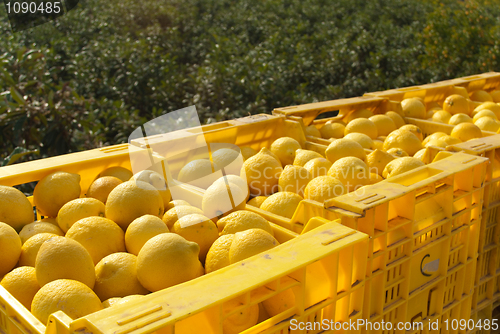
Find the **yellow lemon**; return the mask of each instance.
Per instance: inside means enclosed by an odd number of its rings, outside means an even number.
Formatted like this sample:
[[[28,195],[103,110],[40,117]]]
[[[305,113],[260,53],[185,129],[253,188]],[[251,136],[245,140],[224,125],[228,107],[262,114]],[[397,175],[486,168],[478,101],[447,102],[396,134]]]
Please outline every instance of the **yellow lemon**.
[[[348,123],[355,119],[360,118],[371,118],[369,117],[373,116],[373,112],[367,109],[359,109],[352,112],[343,118],[346,123]]]
[[[239,176],[235,175],[226,175],[221,177],[214,182],[214,184],[224,184],[228,185],[231,183],[237,186],[246,194],[246,199],[244,200],[248,200],[250,194],[249,193],[248,185],[244,179]]]
[[[377,174],[382,176],[385,166],[390,162],[395,159],[390,153],[386,152],[376,149],[368,155],[366,161],[369,168],[370,173],[377,173]]]
[[[155,292],[187,281],[195,278],[201,275],[203,270],[202,266],[199,260],[199,247],[197,243],[188,241],[182,237],[174,233],[164,233],[158,235],[147,241],[140,251],[137,257],[137,276],[141,285],[150,291]]]
[[[447,145],[445,141],[440,138],[436,138],[438,139],[433,139],[427,142],[425,146],[424,144],[424,147],[434,146],[437,147],[446,148]]]
[[[8,272],[15,267],[18,261],[21,254],[22,243],[20,238],[16,231],[11,226],[4,223],[0,222],[0,277]]]
[[[273,248],[280,243],[269,233],[261,229],[249,229],[244,231],[235,233],[234,238],[231,244],[229,252],[229,262],[232,264],[243,260]]]
[[[383,180],[383,177],[377,173],[374,173],[370,172],[368,183],[369,184],[374,184],[379,182]]]
[[[94,291],[102,302],[113,297],[125,297],[129,295],[143,295],[150,292],[141,285],[137,278],[137,258],[135,255],[123,252],[119,252],[108,255],[98,262],[95,268],[96,274],[96,280],[94,288]]]
[[[264,147],[257,153],[265,154],[272,157],[278,161],[280,161],[280,160],[276,154],[275,154],[270,150],[266,147]]]
[[[234,211],[244,209],[248,195],[237,185],[231,182],[226,183],[224,182],[214,182],[214,184],[209,187],[203,195],[202,202],[202,211],[205,216],[214,221],[221,218],[221,217]]]
[[[24,226],[22,230],[19,233],[19,235],[23,244],[30,238],[35,235],[41,233],[49,233],[61,236],[65,233],[57,226],[53,224],[46,222],[37,221]]]
[[[186,206],[190,206],[190,205],[187,201],[183,200],[173,200],[169,202],[167,206],[164,207],[165,213],[169,210],[177,206],[186,205]]]
[[[304,166],[304,167],[310,174],[312,178],[314,178],[318,176],[322,176],[327,174],[328,171],[332,164],[330,161],[324,158],[316,158],[307,162]]]
[[[204,262],[209,249],[214,242],[219,237],[219,233],[217,227],[213,221],[202,215],[198,214],[191,214],[180,218],[173,226],[173,232],[181,236],[189,241],[196,242],[199,246],[199,257],[201,262]]]
[[[478,90],[469,94],[471,100],[473,101],[486,102],[490,101],[491,102],[493,101],[492,97],[486,91],[482,90]]]
[[[205,266],[205,273],[209,273],[230,265],[229,258],[229,252],[231,244],[234,238],[234,234],[227,234],[221,236],[213,243],[208,252],[206,257]]]
[[[286,165],[284,169],[279,178],[279,182],[278,187],[279,191],[284,192],[282,191],[292,192],[304,197],[304,190],[308,183],[312,178],[311,174],[303,167],[290,165]]]
[[[399,128],[406,124],[403,118],[399,113],[393,111],[389,111],[385,113],[385,115],[391,118],[398,129]]]
[[[144,295],[140,295],[134,294],[136,295],[129,295],[125,297],[114,297],[110,298],[103,302],[102,303],[103,308],[107,308],[109,307],[121,305],[133,300],[141,299]]]
[[[108,197],[105,212],[105,216],[115,222],[124,230],[125,230],[132,221],[137,218],[146,214],[151,214],[160,217],[163,213],[164,208],[163,204],[163,200],[157,189],[148,183],[140,181],[128,181],[119,185],[112,190]]]
[[[94,198],[100,201],[105,204],[108,196],[111,191],[117,186],[123,182],[123,181],[113,176],[105,176],[97,179],[92,183],[87,191],[86,196],[90,198]]]
[[[41,286],[58,279],[71,279],[79,281],[93,289],[95,282],[95,274],[94,263],[88,251],[78,242],[67,237],[55,236],[43,242],[38,252],[35,265],[37,280]]]
[[[240,151],[243,157],[243,159],[244,161],[258,153],[256,150],[250,147],[246,146],[242,146],[241,148],[240,146]]]
[[[145,215],[135,219],[128,227],[125,233],[125,243],[127,251],[132,254],[137,255],[142,247],[148,240],[157,235],[163,233],[168,233],[169,229],[165,223],[161,219],[156,216],[150,215]]]
[[[346,157],[338,160],[334,163],[328,172],[328,175],[337,179],[345,186],[348,192],[354,191],[361,186],[368,184],[369,176],[369,171],[368,167],[364,161],[358,158],[354,157]]]
[[[239,174],[243,160],[242,158],[239,158],[240,154],[239,151],[234,150],[229,148],[221,148],[212,153],[212,160],[217,170],[223,169],[225,175],[239,175]]]
[[[306,136],[321,137],[322,137],[320,132],[314,125],[310,125],[306,127],[304,131]]]
[[[101,302],[97,295],[87,286],[78,281],[69,279],[58,279],[43,286],[34,296],[31,308],[33,315],[45,325],[48,325],[49,316],[53,313],[58,311],[62,311],[72,319],[77,319],[101,310],[102,308]]]
[[[483,117],[475,121],[474,124],[484,131],[496,132],[499,130],[500,126],[500,122],[489,117]]]
[[[283,166],[290,165],[294,162],[295,154],[296,150],[301,149],[300,144],[295,139],[288,137],[282,137],[275,140],[271,145],[270,149],[279,159],[282,165]]]
[[[401,174],[408,171],[425,165],[420,159],[412,157],[403,157],[394,160],[388,163],[385,168],[383,173],[383,177],[386,178]]]
[[[267,199],[267,196],[256,196],[247,202],[247,204],[252,206],[260,208],[261,204]]]
[[[408,131],[395,130],[385,139],[383,149],[387,151],[392,148],[399,148],[405,151],[408,155],[412,156],[414,154],[419,150],[423,148],[421,142],[417,136],[413,132]]]
[[[413,124],[408,124],[399,128],[400,131],[408,131],[413,133],[421,142],[423,139],[423,134],[420,128],[417,126]]]
[[[428,152],[427,148],[422,148],[424,149],[419,150],[413,157],[418,159],[425,163],[429,163],[429,161],[427,161],[428,157],[428,155],[427,157]]]
[[[467,99],[460,95],[456,94],[452,94],[446,98],[443,104],[443,110],[448,112],[453,115],[461,113],[469,115],[469,104]]]
[[[67,232],[72,225],[77,221],[84,218],[93,216],[97,216],[104,217],[106,208],[102,202],[96,199],[92,198],[79,198],[68,202],[60,209],[59,214],[57,218],[57,222],[59,226],[63,232]]]
[[[490,92],[490,96],[492,97],[493,102],[497,103],[500,102],[500,90],[494,90]]]
[[[250,193],[253,196],[259,196],[271,194],[277,190],[279,177],[283,169],[279,160],[275,159],[270,155],[265,153],[262,149],[259,153],[248,159],[244,163],[240,175],[247,183],[249,187]]]
[[[424,103],[418,98],[406,98],[408,99],[404,99],[401,103],[403,114],[403,116],[408,117],[414,118],[425,119],[426,115],[426,109]]]
[[[425,138],[424,139],[422,143],[424,145],[429,141],[433,139],[436,139],[443,136],[446,136],[447,134],[443,132],[436,132],[430,135]]]
[[[305,190],[305,198],[307,199],[316,201],[322,203],[327,200],[348,193],[345,187],[340,180],[330,176],[324,175],[326,176],[319,176],[313,179],[307,186]]]
[[[183,183],[188,183],[194,186],[205,189],[208,187],[217,179],[218,173],[213,172],[219,168],[217,166],[213,166],[211,161],[207,159],[196,159],[183,166],[179,172],[177,178],[177,180]]]
[[[468,115],[460,113],[454,115],[449,119],[448,124],[453,125],[457,125],[461,123],[472,123],[472,119]]]
[[[364,134],[360,133],[349,133],[343,138],[353,140],[360,144],[363,148],[368,149],[372,149],[373,147],[373,140],[368,136]]]
[[[383,150],[383,143],[384,141],[382,140],[376,139],[378,140],[373,140],[373,149],[376,149]],[[380,138],[384,138],[384,140],[386,139],[383,137],[377,137]]]
[[[495,120],[499,120],[498,119],[495,113],[490,110],[486,109],[483,109],[474,114],[474,115],[472,120],[474,124],[479,118],[485,117],[489,117]]]
[[[452,145],[461,143],[461,141],[457,138],[453,137],[449,135],[444,135],[446,136],[442,136],[438,138],[447,144],[445,145]]]
[[[448,111],[442,110],[438,110],[440,111],[435,112],[432,117],[432,121],[449,124],[448,123],[449,121],[452,116]]]
[[[163,216],[162,220],[167,226],[169,230],[172,230],[174,223],[180,218],[187,215],[196,213],[201,214],[203,214],[203,211],[196,207],[185,205],[181,205],[173,208],[166,212]]]
[[[157,172],[150,170],[144,170],[136,174],[130,180],[140,181],[148,183],[157,189],[159,193],[162,198],[164,207],[168,205],[171,200],[171,194],[166,182],[163,176]]]
[[[56,217],[60,208],[66,203],[79,197],[81,192],[80,183],[80,176],[81,175],[63,172],[55,172],[46,176],[38,182],[34,189],[33,196],[34,204],[41,215],[51,217]]]
[[[490,102],[484,102],[482,103],[474,109],[471,116],[474,116],[479,112],[483,110],[489,110],[495,114],[498,120],[499,117],[500,119],[500,105],[496,104],[498,103]]]
[[[344,137],[345,125],[341,123],[331,122],[327,122],[319,129],[322,138],[328,139],[331,138],[340,138]]]
[[[350,133],[362,133],[368,136],[372,139],[373,139],[377,138],[378,134],[377,126],[370,120],[366,118],[357,118],[348,123],[346,127],[345,128],[344,135],[346,135]]]
[[[402,149],[395,147],[388,150],[387,149],[387,153],[395,157],[404,157],[408,156],[407,152]]]
[[[288,192],[277,192],[266,199],[262,204],[260,208],[266,211],[291,219],[298,205],[303,198],[296,193]]]
[[[119,166],[114,166],[106,169],[102,172],[99,174],[97,178],[105,177],[106,176],[110,176],[115,177],[119,179],[123,182],[129,181],[133,174],[129,169]]]
[[[7,291],[29,310],[31,310],[31,304],[34,297],[40,288],[40,287],[36,279],[36,273],[35,268],[27,266],[24,266],[16,268],[4,276],[0,282],[0,285],[4,287]]]
[[[456,138],[462,141],[463,142],[465,142],[471,139],[477,138],[481,138],[482,137],[482,133],[480,128],[474,124],[470,123],[462,123],[455,126],[454,127],[451,133],[451,136]]]
[[[47,240],[58,235],[50,233],[39,233],[30,238],[22,245],[21,252],[18,265],[21,266],[28,266],[35,267],[36,259],[39,250],[42,244]]]
[[[271,317],[275,316],[279,314],[292,307],[294,307],[296,302],[294,293],[291,288],[281,292],[263,301],[262,304],[267,314]]]
[[[238,297],[223,303],[222,307],[222,311],[223,317],[226,317],[223,322],[223,334],[237,334],[256,325],[258,323],[259,313],[259,308],[258,304],[251,305],[240,310],[235,313],[228,316],[226,316],[235,309],[245,305],[245,297]]]
[[[220,232],[220,235],[232,234],[253,228],[260,228],[264,230],[274,236],[274,232],[269,222],[264,218],[258,214],[253,212],[244,210],[240,210],[232,213],[225,217],[221,219],[217,222],[217,226]]]
[[[389,134],[391,132],[397,129],[397,127],[393,120],[389,116],[385,115],[375,115],[369,118],[369,120],[370,120],[375,124],[377,128],[377,132],[379,136],[385,136]]]
[[[326,157],[330,162],[334,163],[338,160],[342,158],[351,156],[356,157],[363,160],[366,159],[366,154],[362,146],[358,143],[350,139],[342,138],[334,141],[330,143],[325,152]]]
[[[308,150],[300,149],[296,151],[296,155],[293,164],[294,165],[303,167],[307,162],[313,159],[318,158],[324,158],[320,153],[310,150]]]
[[[0,185],[0,221],[12,226],[16,231],[20,231],[24,226],[34,221],[34,214],[32,205],[23,193],[16,188],[2,185]]]
[[[66,237],[74,240],[80,243],[90,254],[95,265],[104,257],[113,253],[126,251],[123,230],[114,222],[109,219],[102,217],[87,217],[79,220],[73,224],[66,234]]]
[[[431,120],[432,120],[432,118],[436,112],[442,110],[441,108],[437,109],[432,109],[428,110],[426,115],[426,119]]]

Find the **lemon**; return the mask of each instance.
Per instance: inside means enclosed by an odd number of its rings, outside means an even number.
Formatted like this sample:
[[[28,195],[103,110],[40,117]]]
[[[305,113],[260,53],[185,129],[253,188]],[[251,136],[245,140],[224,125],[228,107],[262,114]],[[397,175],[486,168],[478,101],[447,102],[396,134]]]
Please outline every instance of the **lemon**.
[[[256,196],[247,202],[247,204],[252,206],[260,208],[261,204],[267,199],[267,196]]]
[[[74,240],[80,243],[90,254],[95,265],[104,257],[113,253],[126,251],[123,230],[114,222],[109,219],[102,217],[87,217],[79,220],[73,224],[66,234],[66,237]]]
[[[28,239],[22,246],[18,264],[20,266],[28,266],[35,267],[36,259],[39,250],[42,244],[47,240],[58,235],[50,233],[39,233]]]
[[[234,238],[231,244],[229,252],[229,262],[232,264],[243,260],[255,255],[273,248],[279,244],[277,240],[272,235],[265,231],[259,228],[257,229],[250,229],[240,232],[234,233]]]
[[[119,179],[123,182],[129,181],[133,174],[129,169],[119,166],[114,166],[108,168],[99,174],[97,178],[98,178],[106,176],[111,176],[115,177]]]
[[[326,157],[330,162],[334,163],[338,160],[342,158],[351,156],[356,157],[363,160],[366,159],[366,154],[362,146],[358,143],[353,140],[345,138],[337,139],[330,143],[325,152]]]
[[[422,142],[423,146],[424,145],[429,141],[433,139],[436,139],[443,136],[446,136],[447,134],[443,132],[436,132],[426,137]]]
[[[453,125],[457,125],[461,123],[472,123],[472,119],[468,115],[460,113],[454,115],[449,119],[448,124]]]
[[[500,90],[494,90],[490,92],[490,96],[492,97],[493,101],[493,102],[497,103],[500,102]]]
[[[369,117],[373,116],[373,112],[367,109],[359,109],[352,112],[343,118],[346,123],[348,123],[355,119],[360,118],[371,118]]]
[[[103,302],[102,303],[103,308],[107,308],[109,307],[121,305],[133,300],[141,299],[144,295],[129,295],[125,297],[113,297],[108,299]]]
[[[498,120],[499,117],[500,119],[500,105],[494,102],[483,102],[472,111],[472,115],[470,116],[474,116],[479,112],[483,110],[489,110],[495,114]]]
[[[489,117],[495,120],[499,120],[498,119],[495,113],[490,110],[486,109],[483,109],[474,114],[474,115],[472,120],[474,124],[479,118],[485,117]]]
[[[215,240],[219,237],[219,233],[217,227],[213,221],[202,215],[198,214],[191,214],[180,218],[173,226],[173,232],[181,236],[189,241],[196,242],[199,246],[199,257],[201,262],[204,262],[209,249]]]
[[[271,317],[275,316],[281,313],[290,308],[295,306],[296,302],[294,292],[290,289],[281,292],[276,295],[269,298],[263,301],[262,304],[267,313]]]
[[[344,137],[345,125],[341,123],[331,122],[327,122],[319,129],[321,137],[327,139],[332,138],[336,138],[336,139]]]
[[[239,158],[240,154],[239,151],[234,150],[229,148],[221,148],[212,153],[212,160],[217,170],[223,169],[225,175],[239,175],[239,174],[243,160]]]
[[[422,148],[424,149],[419,150],[413,157],[418,159],[425,163],[430,163],[426,160],[428,159],[427,153],[428,155],[428,151],[427,148]]]
[[[383,149],[386,151],[392,148],[399,148],[405,151],[408,155],[412,156],[419,150],[423,148],[420,140],[414,133],[407,131],[395,130],[385,139]]]
[[[94,291],[102,302],[113,297],[125,297],[129,295],[143,295],[150,292],[141,285],[137,278],[137,258],[135,255],[123,252],[119,252],[108,255],[98,262],[95,268],[96,276]]]
[[[386,115],[375,115],[369,118],[369,120],[373,122],[376,126],[377,128],[377,132],[379,136],[385,136],[389,134],[391,132],[397,129],[397,127],[393,120],[388,116]]]
[[[280,161],[277,155],[275,154],[270,150],[266,147],[264,147],[257,153],[265,154],[277,160],[278,161]]]
[[[384,137],[377,137],[380,138],[384,138],[384,139],[382,140],[376,139],[378,140],[373,140],[373,149],[376,149],[383,150],[383,143],[385,139],[386,138]]]
[[[97,179],[92,183],[87,191],[86,196],[90,198],[94,198],[100,201],[105,204],[107,200],[109,194],[115,187],[123,182],[123,181],[113,176],[105,176]]]
[[[446,98],[443,104],[443,110],[448,112],[452,115],[460,113],[467,114],[468,116],[469,112],[469,104],[467,99],[460,95],[456,94],[452,94]]]
[[[387,149],[387,153],[395,157],[404,157],[408,156],[408,153],[402,149],[395,147],[388,150]]]
[[[245,207],[248,196],[239,186],[231,182],[226,183],[219,181],[210,186],[203,195],[202,202],[202,210],[204,215],[213,220],[216,221],[224,215],[234,211],[243,209]]]
[[[383,180],[383,177],[377,173],[374,173],[370,172],[368,183],[369,184],[374,184],[379,182]]]
[[[186,205],[186,206],[190,206],[190,205],[187,201],[183,200],[171,200],[164,208],[165,212],[166,212],[171,209],[177,206]]]
[[[383,178],[387,178],[398,175],[411,170],[425,165],[420,159],[412,157],[403,157],[394,160],[388,163],[385,168],[383,172]]]
[[[24,226],[23,228],[19,233],[19,235],[23,244],[30,238],[35,235],[41,233],[49,233],[61,236],[65,233],[57,226],[53,224],[46,222],[37,221]]]
[[[283,169],[279,160],[275,159],[263,149],[259,153],[248,159],[244,163],[240,175],[247,183],[249,187],[250,193],[253,196],[265,196],[271,194],[277,190],[279,177]]]
[[[258,323],[259,313],[259,308],[258,304],[251,305],[244,308],[229,316],[227,316],[230,312],[237,308],[239,308],[245,304],[245,297],[238,297],[223,303],[222,307],[222,311],[223,317],[226,317],[223,322],[223,334],[237,334],[242,332],[254,326]]]
[[[132,254],[137,255],[142,247],[148,240],[157,235],[163,233],[168,233],[169,229],[165,223],[161,219],[156,216],[150,215],[145,215],[135,219],[128,227],[125,233],[125,243],[127,251]]]
[[[264,230],[274,236],[274,232],[269,222],[263,217],[256,213],[244,210],[240,210],[232,213],[225,217],[221,219],[217,222],[217,226],[220,232],[220,235],[232,234],[253,228],[260,228]]]
[[[446,148],[447,145],[445,141],[440,138],[436,138],[438,139],[433,139],[428,141],[424,147],[426,148],[430,146],[434,146],[437,147]],[[414,157],[416,155],[415,153]]]
[[[431,120],[432,120],[432,118],[436,112],[442,110],[441,108],[437,109],[432,109],[428,110],[426,115],[426,119]]]
[[[32,205],[23,193],[16,188],[2,185],[0,185],[0,221],[12,226],[16,231],[20,231],[24,226],[34,221],[34,214]]]
[[[454,127],[451,133],[451,136],[456,138],[462,141],[463,142],[476,138],[480,138],[482,137],[482,133],[480,128],[474,124],[470,123],[462,123],[455,126]]]
[[[20,238],[16,231],[11,226],[4,223],[0,222],[0,277],[8,272],[15,267],[18,261],[21,254],[22,243]]]
[[[347,190],[340,180],[330,176],[324,175],[326,176],[319,176],[313,179],[307,186],[305,190],[305,196],[304,198],[322,203],[327,200],[347,193]]]
[[[4,276],[0,282],[0,285],[4,287],[8,292],[29,310],[31,310],[31,305],[33,298],[40,288],[40,287],[36,279],[36,275],[35,268],[27,266],[24,266],[16,268]]]
[[[318,158],[324,158],[320,153],[310,150],[308,150],[300,149],[296,151],[296,155],[293,164],[294,165],[303,167],[307,162],[313,159]]]
[[[92,216],[99,216],[104,217],[106,208],[102,202],[96,199],[92,198],[79,198],[68,202],[60,209],[59,214],[57,218],[57,222],[59,226],[63,232],[67,232],[72,225],[77,221],[84,218]]]
[[[214,182],[214,184],[224,184],[228,185],[231,183],[239,187],[245,195],[245,201],[248,200],[250,194],[249,191],[248,185],[244,179],[239,176],[235,175],[226,175],[221,177]]]
[[[205,266],[205,273],[209,273],[230,265],[229,258],[229,250],[231,245],[234,238],[234,234],[227,234],[221,236],[213,243],[208,252],[206,257]]]
[[[51,217],[56,217],[60,208],[66,203],[79,197],[81,192],[80,184],[80,176],[81,175],[63,172],[55,172],[46,176],[38,182],[34,189],[33,196],[34,204],[37,210],[41,215]]]
[[[413,133],[421,142],[423,139],[423,134],[420,128],[417,126],[413,124],[408,124],[399,128],[400,131],[408,131]]]
[[[318,176],[322,176],[327,174],[328,171],[332,164],[330,161],[324,158],[316,158],[307,162],[304,166],[304,167],[310,174],[312,178],[314,178]]]
[[[256,154],[258,153],[256,150],[250,147],[246,146],[242,146],[241,148],[240,146],[240,151],[243,157],[243,159],[244,161]]]
[[[136,174],[130,180],[140,181],[148,183],[158,190],[159,193],[162,198],[164,207],[168,205],[171,200],[171,194],[166,182],[163,176],[157,172],[150,170],[144,170]]]
[[[125,230],[132,221],[137,218],[146,214],[151,214],[160,217],[163,213],[164,208],[163,204],[163,200],[157,189],[148,183],[140,181],[128,181],[119,185],[112,190],[108,197],[105,212],[105,216],[115,222],[124,230]]]
[[[369,168],[370,173],[376,173],[381,176],[383,175],[383,171],[386,165],[390,162],[395,159],[390,153],[386,152],[376,149],[368,155],[366,161]]]
[[[298,205],[303,198],[296,193],[288,192],[278,192],[268,197],[262,204],[260,208],[263,210],[291,219]]]
[[[346,127],[345,128],[344,135],[346,135],[350,133],[361,133],[366,135],[373,139],[377,138],[378,134],[377,126],[370,120],[366,118],[357,118],[348,123]]]
[[[142,286],[153,292],[161,290],[187,281],[195,278],[201,275],[203,270],[202,266],[199,260],[199,247],[197,243],[188,241],[182,237],[174,233],[164,233],[156,236],[147,241],[140,251],[137,257],[137,277]]]
[[[461,143],[461,141],[457,138],[453,137],[449,135],[444,135],[446,136],[441,136],[438,138],[448,145],[452,145]]]
[[[401,103],[403,115],[405,117],[417,118],[421,119],[425,119],[426,115],[426,109],[424,103],[420,100],[422,99],[417,98],[413,97],[415,98],[410,98],[404,99]]]
[[[33,315],[41,321],[44,325],[48,325],[49,316],[53,313],[58,311],[62,311],[72,319],[77,319],[101,310],[102,308],[101,302],[96,294],[87,286],[75,280],[67,279],[60,279],[51,282],[43,286],[34,296],[31,308]]]
[[[219,168],[217,166],[213,166],[211,161],[207,159],[196,159],[183,166],[179,172],[177,178],[179,182],[192,184],[191,185],[205,189],[213,183],[219,174],[213,172]]]
[[[448,123],[449,121],[452,116],[448,111],[442,110],[438,110],[440,111],[435,112],[432,117],[432,121],[449,124]]]
[[[368,136],[364,134],[360,133],[349,133],[343,138],[353,140],[359,143],[363,148],[368,149],[372,149],[373,147],[373,140]]]
[[[491,102],[493,101],[492,97],[486,91],[482,90],[478,90],[469,94],[471,100],[473,101],[486,102],[490,101]]]
[[[167,226],[169,230],[172,230],[174,223],[180,218],[186,215],[197,213],[199,214],[203,214],[203,211],[196,207],[185,205],[181,205],[173,208],[166,212],[163,216],[162,220]]]
[[[322,136],[319,130],[313,125],[306,126],[304,131],[306,136],[321,137],[323,137]]]
[[[399,113],[393,111],[389,111],[385,113],[385,115],[391,118],[398,129],[399,128],[406,124],[403,118]]]
[[[95,282],[95,275],[94,264],[88,251],[78,242],[69,238],[60,236],[55,236],[43,242],[38,252],[35,265],[37,280],[42,288],[45,284],[60,279],[71,279],[79,281],[93,289]]]
[[[271,145],[270,149],[279,159],[282,165],[283,166],[290,165],[294,162],[295,154],[296,150],[301,149],[300,144],[295,139],[288,137],[282,137],[275,140]]]
[[[477,126],[482,130],[485,131],[497,132],[499,130],[500,126],[500,122],[489,117],[482,117],[475,122],[473,123]]]
[[[282,191],[292,192],[304,197],[304,190],[309,181],[313,179],[311,175],[304,167],[297,166],[287,165],[284,169],[279,178],[279,182],[278,187],[279,191],[284,192]]]
[[[328,172],[328,175],[337,179],[343,184],[348,192],[355,190],[359,187],[368,184],[369,176],[369,171],[368,167],[364,161],[358,158],[354,157],[345,157],[336,161],[332,166]]]

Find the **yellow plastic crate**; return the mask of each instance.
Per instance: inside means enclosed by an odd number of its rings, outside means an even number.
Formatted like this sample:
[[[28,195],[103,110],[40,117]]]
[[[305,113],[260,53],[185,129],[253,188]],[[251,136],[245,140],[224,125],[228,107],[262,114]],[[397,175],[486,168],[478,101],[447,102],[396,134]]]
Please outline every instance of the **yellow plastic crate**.
[[[243,296],[245,303],[241,309],[251,306],[287,290],[293,291],[296,301],[296,305],[244,332],[282,333],[287,330],[292,321],[355,321],[362,316],[368,236],[340,224],[317,217],[310,220],[311,224],[317,228],[301,236],[273,224],[275,236],[282,244],[271,250],[196,279],[146,296],[138,300],[103,310],[79,319],[71,319],[61,311],[52,315],[47,327],[42,324],[1,286],[0,289],[0,332],[11,334],[24,333],[147,333],[157,331],[161,333],[222,333],[223,303],[234,298]],[[65,171],[81,174],[82,194],[98,174],[104,169],[111,166],[122,166],[130,168],[128,145],[118,145],[0,168],[0,185],[17,185],[39,180],[53,171]]]
[[[484,305],[479,309],[472,312],[471,317],[475,322],[476,324],[480,322],[483,324],[487,321],[491,324],[492,319],[496,319],[498,325],[500,322],[500,308],[498,303],[493,303],[491,302],[485,305]],[[481,334],[498,333],[500,330],[500,326],[497,330],[482,328],[475,328],[467,332],[469,334]]]

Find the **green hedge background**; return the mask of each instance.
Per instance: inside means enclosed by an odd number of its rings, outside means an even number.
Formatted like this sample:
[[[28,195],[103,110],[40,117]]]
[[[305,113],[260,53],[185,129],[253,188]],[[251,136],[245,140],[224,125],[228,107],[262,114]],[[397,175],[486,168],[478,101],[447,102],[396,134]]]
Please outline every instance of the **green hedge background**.
[[[500,52],[500,8],[494,1],[328,0],[142,0],[103,1],[95,0],[80,0],[78,7],[56,21],[16,34],[11,33],[4,6],[0,11],[0,159],[9,160],[13,153],[36,151],[40,154],[27,154],[20,159],[28,160],[125,142],[134,128],[158,115],[195,104],[204,124],[257,113],[269,113],[276,107],[361,95],[366,92],[420,84],[490,71],[497,71]]]

